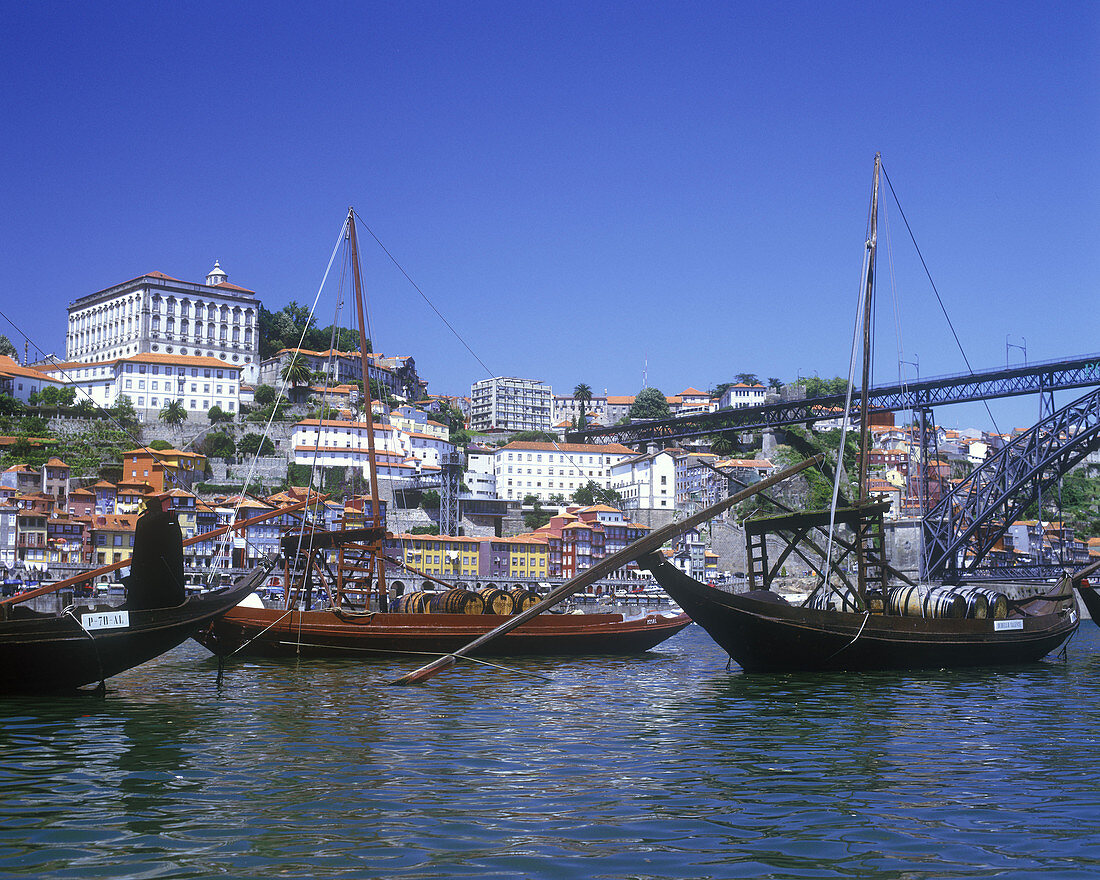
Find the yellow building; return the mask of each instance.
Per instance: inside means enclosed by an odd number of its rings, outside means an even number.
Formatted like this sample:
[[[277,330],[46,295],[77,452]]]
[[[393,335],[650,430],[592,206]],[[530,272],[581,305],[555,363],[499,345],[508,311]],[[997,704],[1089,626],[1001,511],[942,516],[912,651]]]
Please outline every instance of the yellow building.
[[[91,517],[90,533],[93,561],[97,565],[103,566],[128,559],[132,556],[137,514],[105,514]]]
[[[509,576],[539,579],[544,579],[548,577],[549,567],[549,548],[547,540],[544,536],[528,535],[520,535],[508,539],[509,547]]]

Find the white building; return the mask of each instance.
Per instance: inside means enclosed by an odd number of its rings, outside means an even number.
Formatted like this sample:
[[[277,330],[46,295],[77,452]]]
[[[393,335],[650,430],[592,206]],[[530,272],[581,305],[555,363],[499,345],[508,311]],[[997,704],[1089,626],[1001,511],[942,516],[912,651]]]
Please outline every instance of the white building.
[[[463,478],[468,491],[466,497],[481,499],[496,499],[496,480],[494,466],[494,450],[471,444],[467,448],[467,460],[466,471]]]
[[[152,272],[75,300],[68,306],[68,327],[66,339],[66,360],[99,363],[144,353],[209,357],[244,372],[245,381],[253,385],[257,381],[259,344],[257,321],[260,304],[253,291],[229,283],[226,274],[217,262],[203,283],[184,282],[159,272]]]
[[[719,409],[738,408],[765,404],[767,389],[762,385],[749,385],[741,383],[731,386],[723,393],[719,405]]]
[[[659,450],[623,460],[611,467],[610,487],[622,497],[622,511],[626,513],[642,510],[674,510],[676,499],[675,487],[676,467],[676,457],[670,450]]]
[[[545,502],[556,496],[568,497],[591,480],[602,488],[611,488],[612,468],[624,460],[636,456],[634,451],[619,444],[601,445],[516,441],[494,450],[494,470],[498,498],[520,500],[531,494]]]
[[[409,481],[424,473],[438,473],[442,456],[451,454],[456,450],[452,443],[426,434],[403,431],[387,424],[352,421],[306,419],[296,424],[292,436],[295,463],[304,465],[360,467],[364,476],[369,476],[369,432],[373,429],[377,469],[380,480]]]
[[[511,432],[531,430],[550,431],[553,412],[553,394],[550,386],[539,381],[512,377],[495,377],[474,383],[471,389],[471,408],[470,423],[472,431],[486,431],[493,430]]]
[[[236,415],[240,410],[241,367],[228,364],[219,359],[167,353],[152,352],[96,362],[42,363],[34,368],[53,381],[64,383],[76,391],[76,402],[89,398],[104,409],[115,405],[122,396],[128,397],[142,421],[155,421],[164,406],[174,400],[182,400],[190,418],[205,418],[208,410],[216,405],[225,412]]]

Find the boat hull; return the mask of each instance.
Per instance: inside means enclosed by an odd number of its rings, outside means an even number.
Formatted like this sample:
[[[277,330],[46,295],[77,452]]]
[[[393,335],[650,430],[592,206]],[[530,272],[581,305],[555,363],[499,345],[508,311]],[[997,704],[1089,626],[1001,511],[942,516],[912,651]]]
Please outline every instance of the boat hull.
[[[327,610],[309,611],[266,609],[239,606],[202,629],[194,638],[217,655],[335,657],[410,656],[451,653],[509,620],[501,615],[430,614],[348,614]],[[651,650],[692,623],[686,614],[670,615],[652,613],[632,620],[617,614],[544,614],[489,642],[474,655],[568,655],[629,654]]]
[[[1038,661],[1062,645],[1076,630],[1079,620],[1075,607],[1065,604],[1060,610],[1005,621],[964,619],[934,619],[810,609],[779,602],[770,593],[728,594],[698,582],[667,563],[659,562],[650,570],[668,594],[747,672],[945,668],[1012,664]]]
[[[236,604],[254,588],[251,578],[244,584],[190,597],[177,607],[126,611],[126,626],[84,630],[79,620],[83,614],[120,611],[105,607],[74,609],[73,614],[42,614],[21,610],[0,623],[0,694],[71,691],[86,685],[96,683],[155,658],[181,644],[201,627]]]

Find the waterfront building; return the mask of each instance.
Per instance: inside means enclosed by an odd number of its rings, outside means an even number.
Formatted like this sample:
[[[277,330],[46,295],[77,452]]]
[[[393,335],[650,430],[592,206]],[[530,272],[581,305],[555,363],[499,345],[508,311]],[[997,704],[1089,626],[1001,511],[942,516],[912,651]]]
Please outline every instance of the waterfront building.
[[[512,377],[494,377],[473,383],[471,390],[471,406],[470,423],[472,431],[495,431],[508,432],[531,431],[549,431],[552,423],[553,395],[551,387],[541,381]]]
[[[21,497],[17,502],[16,527],[17,531],[16,548],[17,561],[26,567],[45,568],[47,564],[47,527],[48,513],[38,508],[24,505]]]
[[[567,579],[573,577],[608,556],[621,550],[648,532],[648,528],[629,521],[620,511],[605,505],[594,505],[587,507],[569,507],[552,517],[546,525],[535,531],[533,535],[545,541],[548,551],[549,572],[550,577]],[[641,576],[636,561],[632,560],[608,577],[617,580],[640,580]]]
[[[203,283],[184,282],[159,272],[152,272],[75,300],[68,306],[68,329],[66,337],[66,359],[71,362],[103,363],[138,354],[153,353],[205,357],[242,371],[247,382],[254,383],[258,376],[258,336],[257,323],[260,304],[254,291],[230,283],[217,261]]]
[[[94,559],[89,560],[99,567],[126,560],[132,556],[137,518],[137,514],[111,514],[97,515],[90,520],[89,532]]]
[[[65,462],[56,457],[52,457],[41,467],[41,491],[56,498],[58,507],[64,509],[66,505],[66,500],[70,490],[70,479],[71,469]]]
[[[81,564],[84,560],[85,528],[87,521],[73,517],[67,513],[54,513],[47,521],[47,564]]]
[[[612,467],[624,460],[636,456],[634,451],[620,444],[579,444],[524,441],[514,441],[494,451],[494,469],[498,498],[521,500],[532,494],[541,501],[549,501],[554,497],[567,497],[591,480],[601,488],[610,488]]]
[[[104,408],[112,407],[124,396],[128,398],[142,421],[155,421],[164,407],[174,400],[182,400],[190,418],[205,418],[209,409],[216,405],[225,412],[235,415],[240,409],[241,368],[207,356],[187,356],[176,353],[153,352],[97,362],[46,362],[35,365],[35,369],[57,381],[66,383],[77,391],[77,401],[88,399]]]
[[[16,552],[18,531],[17,526],[18,509],[10,503],[0,501],[0,568],[11,568],[15,566],[17,558]]]

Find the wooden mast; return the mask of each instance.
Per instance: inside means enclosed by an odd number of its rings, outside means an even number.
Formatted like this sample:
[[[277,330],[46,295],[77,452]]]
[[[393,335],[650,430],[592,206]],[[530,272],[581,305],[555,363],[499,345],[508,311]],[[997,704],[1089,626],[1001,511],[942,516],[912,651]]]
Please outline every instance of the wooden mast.
[[[861,506],[870,501],[868,486],[868,465],[870,429],[869,420],[869,391],[871,376],[872,341],[871,337],[873,300],[877,243],[877,217],[879,182],[881,161],[880,154],[876,153],[874,165],[869,237],[866,243],[868,253],[862,316],[863,350],[860,409],[859,502]],[[867,591],[867,563],[864,535],[857,535],[858,591],[861,598],[865,598]]]
[[[362,368],[362,397],[367,425],[368,455],[368,467],[373,525],[378,528],[383,527],[379,494],[380,490],[377,473],[372,400],[370,389],[369,361],[366,350],[367,337],[355,222],[354,207],[349,207],[347,222],[347,232],[350,250],[360,341],[360,352]],[[371,554],[372,565],[377,564],[377,595],[381,612],[387,610],[388,604],[384,563],[379,555]]]

